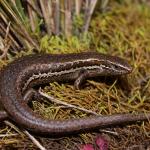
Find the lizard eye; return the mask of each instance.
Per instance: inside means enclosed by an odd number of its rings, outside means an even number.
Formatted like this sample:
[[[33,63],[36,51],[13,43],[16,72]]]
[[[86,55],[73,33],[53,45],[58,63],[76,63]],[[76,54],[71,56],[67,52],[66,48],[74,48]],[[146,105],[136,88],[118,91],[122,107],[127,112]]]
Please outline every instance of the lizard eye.
[[[117,69],[118,71],[119,67],[120,66],[115,65],[114,64],[114,69]]]

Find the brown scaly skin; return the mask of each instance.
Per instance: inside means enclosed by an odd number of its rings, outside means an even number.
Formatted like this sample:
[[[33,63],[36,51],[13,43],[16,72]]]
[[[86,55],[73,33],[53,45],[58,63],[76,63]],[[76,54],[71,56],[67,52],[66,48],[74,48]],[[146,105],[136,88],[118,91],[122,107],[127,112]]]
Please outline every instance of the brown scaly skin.
[[[27,102],[23,97],[24,93],[29,89],[35,86],[55,81],[65,81],[75,80],[75,87],[79,88],[83,81],[90,77],[103,76],[119,75],[126,74],[130,73],[132,69],[130,65],[124,60],[120,58],[112,56],[105,55],[97,53],[78,53],[80,54],[48,55],[49,54],[41,55],[32,55],[23,57],[13,62],[3,69],[1,73],[0,82],[0,100],[7,114],[4,111],[0,116],[2,118],[8,117],[18,124],[21,127],[33,132],[40,134],[59,135],[63,135],[70,134],[78,132],[84,132],[93,129],[100,128],[138,121],[146,120],[150,118],[150,114],[144,115],[146,114],[141,113],[137,115],[131,114],[120,114],[105,116],[96,116],[88,118],[80,119],[71,119],[62,121],[58,120],[50,120],[44,119],[39,116],[32,111],[27,104]]]

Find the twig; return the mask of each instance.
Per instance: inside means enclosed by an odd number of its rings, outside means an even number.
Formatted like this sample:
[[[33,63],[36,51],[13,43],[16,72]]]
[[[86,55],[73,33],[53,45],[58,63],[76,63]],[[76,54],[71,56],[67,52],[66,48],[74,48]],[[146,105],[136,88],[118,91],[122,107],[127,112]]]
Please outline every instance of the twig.
[[[25,130],[24,132],[32,141],[40,150],[46,150],[46,148],[41,145],[40,142],[27,131]]]
[[[9,21],[6,31],[5,39],[7,39],[9,34],[10,28],[10,23]]]
[[[8,16],[12,16],[11,17],[12,22],[14,22],[12,25],[15,31],[20,34],[20,36],[24,37],[24,41],[28,41],[28,44],[31,48],[31,45],[37,49],[39,49],[39,44],[38,46],[37,42],[35,42],[31,36],[26,28],[25,24],[24,23],[26,22],[21,21],[23,20],[18,19],[18,17],[11,7],[10,7],[9,3],[5,0],[1,1],[0,0],[1,5],[6,8],[6,9],[5,13],[3,10],[4,15],[8,17]]]
[[[44,19],[46,26],[47,31],[50,36],[53,31],[54,33],[54,25],[52,17],[52,9],[50,1],[47,1],[39,0],[40,4]]]
[[[17,136],[19,134],[0,134],[0,138],[7,137]]]
[[[54,8],[54,15],[53,13],[55,27],[55,34],[58,35],[59,35],[60,31],[60,0],[55,0],[54,5],[55,5]]]
[[[6,57],[8,50],[10,47],[11,43],[9,39],[8,38],[10,27],[10,21],[8,25],[9,26],[7,26],[5,38],[4,40],[0,38],[0,46],[1,44],[0,50],[3,52],[1,56],[0,55],[0,59],[4,59],[2,58]]]
[[[77,16],[79,16],[82,3],[82,0],[75,0],[75,12]]]
[[[97,113],[90,110],[88,110],[84,108],[79,107],[71,104],[69,104],[65,102],[63,102],[46,94],[41,91],[41,89],[39,89],[39,94],[43,96],[44,97],[45,97],[52,102],[59,104],[64,105],[68,107],[73,108],[86,112],[94,115],[99,115]]]
[[[23,137],[23,133],[19,130],[20,129],[15,126],[15,125],[8,121],[4,121],[4,123],[12,128]]]
[[[22,44],[22,42],[21,42],[19,37],[18,39],[18,37],[15,30],[10,26],[10,31],[11,31],[12,35],[11,33],[10,35],[9,33],[9,38],[12,42],[11,47],[13,47],[14,51],[15,50],[20,48],[20,44]],[[5,31],[5,25],[8,25],[9,23],[9,21],[7,21],[6,16],[5,14],[1,13],[0,14],[0,19],[2,19],[2,21],[0,23],[0,30],[3,30],[1,31],[0,31],[2,35]],[[14,35],[15,35],[15,36],[18,40],[20,42],[17,42],[12,34]],[[2,36],[5,37],[5,35]]]
[[[27,0],[28,5],[30,5],[35,12],[42,18],[43,18],[42,14],[39,8],[37,7],[35,6],[37,5],[32,4],[32,1],[31,0]]]
[[[72,22],[71,13],[72,5],[72,1],[68,0],[66,0],[64,1],[65,13],[65,34],[68,38],[71,34],[72,30]]]
[[[34,33],[36,29],[36,22],[37,18],[36,14],[33,10],[31,6],[32,5],[27,4],[27,7],[30,21],[31,29]],[[30,1],[30,3],[33,3],[33,1]]]
[[[95,7],[97,2],[97,0],[91,0],[90,3],[89,7],[85,15],[85,23],[83,27],[83,33],[86,33],[88,30],[91,18]]]
[[[32,141],[40,150],[47,150],[34,138],[28,131],[24,130],[24,132],[23,130],[24,134],[26,134]],[[16,131],[21,135],[22,135],[22,131],[21,133],[20,131],[15,125],[8,121],[4,121],[6,125],[10,126],[12,128]]]

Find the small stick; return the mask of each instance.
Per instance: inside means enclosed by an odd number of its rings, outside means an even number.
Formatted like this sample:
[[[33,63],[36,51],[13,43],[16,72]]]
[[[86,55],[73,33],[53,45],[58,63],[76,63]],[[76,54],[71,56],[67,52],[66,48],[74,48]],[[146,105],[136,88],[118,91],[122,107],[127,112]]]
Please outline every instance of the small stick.
[[[42,14],[40,10],[36,5],[32,4],[32,1],[28,0],[27,1],[27,2],[38,15],[42,18],[43,18]]]
[[[53,32],[54,34],[54,24],[52,16],[52,10],[51,1],[47,1],[39,0],[39,1],[43,15],[46,27],[48,33],[50,36]]]
[[[82,0],[75,0],[75,12],[78,17],[80,14],[81,7],[82,3]]]
[[[86,33],[88,30],[91,18],[95,7],[97,2],[97,0],[91,0],[90,3],[89,8],[88,6],[88,10],[86,10],[85,19],[85,23],[83,27],[83,33]]]
[[[0,138],[7,137],[17,136],[19,134],[0,134]]]
[[[68,0],[67,0],[64,2],[65,14],[65,23],[64,21],[65,25],[65,34],[68,38],[71,34],[72,28],[72,13],[71,15],[72,7],[72,1]]]
[[[30,21],[31,29],[33,33],[34,31],[35,33],[36,27],[37,13],[36,15],[35,11],[33,11],[33,7],[32,9],[31,5],[27,4],[27,7]],[[30,1],[30,3],[33,3],[33,1]],[[34,3],[34,5],[35,5],[35,4]]]
[[[9,34],[9,38],[11,41],[12,42],[11,47],[15,50],[20,48],[20,44],[22,44],[22,41],[21,43],[20,39],[16,33],[16,32],[10,25],[10,30],[12,33],[13,34],[14,34],[19,41],[18,43],[14,38],[13,35]],[[4,33],[5,31],[5,27],[4,27],[6,23],[8,26],[9,22],[8,20],[7,22],[6,16],[4,14],[0,13],[0,17],[2,20],[0,23],[0,30],[3,30],[1,31],[0,31],[3,36],[4,37],[5,37]]]
[[[23,136],[22,132],[20,131],[18,127],[15,126],[15,125],[8,121],[4,121],[4,123],[12,128],[18,133],[22,136]]]
[[[32,141],[40,150],[47,150],[38,142],[40,141],[36,141],[38,140],[34,138],[28,131],[24,130],[24,132],[23,130],[24,134],[26,134]],[[22,131],[21,133],[20,131],[15,125],[8,121],[4,121],[6,125],[10,126],[12,128],[20,134],[22,135]],[[14,135],[15,135],[15,134],[14,133]]]
[[[58,35],[59,35],[60,31],[60,1],[58,0],[54,0],[56,1],[52,3],[54,3],[54,13],[53,13],[55,28],[55,34]]]
[[[25,130],[24,132],[32,141],[40,150],[46,150],[46,148],[41,145],[40,142],[27,131]]]
[[[6,30],[6,35],[5,35],[5,38],[2,43],[2,39],[0,38],[0,44],[2,44],[2,48],[0,47],[1,50],[3,51],[2,55],[0,56],[0,59],[3,59],[4,57],[6,57],[8,50],[10,48],[11,43],[10,40],[8,39],[8,36],[9,36],[9,31],[10,31],[10,22],[9,22]],[[4,43],[3,43],[4,42]]]
[[[86,112],[94,115],[99,115],[97,113],[90,110],[88,110],[84,108],[79,107],[71,104],[69,104],[65,102],[63,102],[55,98],[53,98],[53,97],[48,95],[41,91],[41,89],[39,89],[39,94],[43,96],[44,97],[45,97],[52,102],[59,104],[64,105],[68,107],[73,108]]]

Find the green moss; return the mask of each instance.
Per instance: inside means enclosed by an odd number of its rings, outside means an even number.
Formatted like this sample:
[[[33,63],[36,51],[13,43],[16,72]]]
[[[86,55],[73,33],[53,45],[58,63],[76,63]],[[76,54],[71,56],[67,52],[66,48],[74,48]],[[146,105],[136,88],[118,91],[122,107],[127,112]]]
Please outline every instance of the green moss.
[[[56,36],[52,36],[50,37],[46,35],[47,36],[45,36],[41,39],[40,48],[42,52],[53,53],[68,53],[79,52],[84,51],[89,49],[91,43],[89,35],[88,37],[86,37],[78,38],[77,36],[73,36],[69,38],[66,39],[66,38]]]

